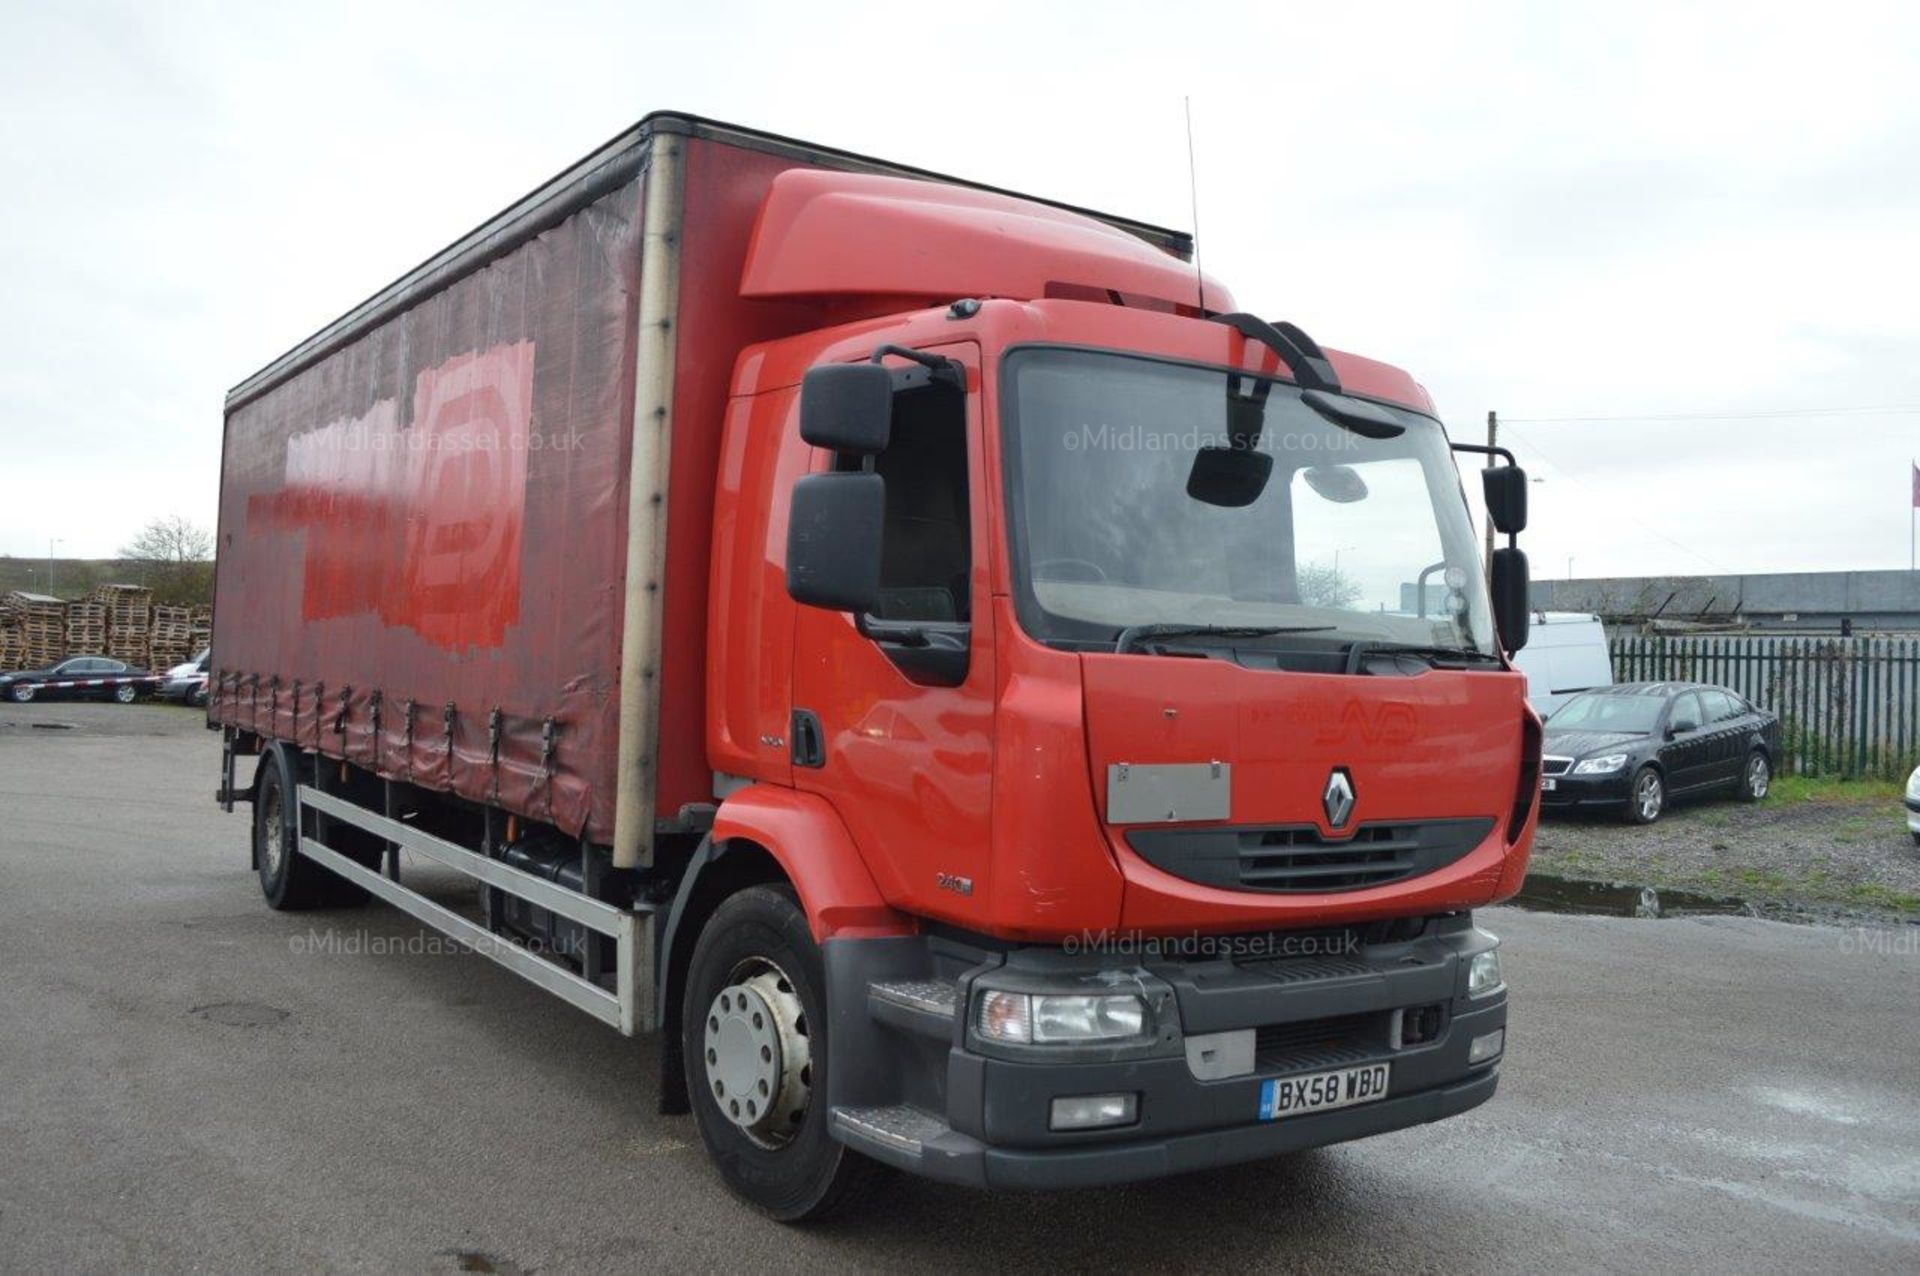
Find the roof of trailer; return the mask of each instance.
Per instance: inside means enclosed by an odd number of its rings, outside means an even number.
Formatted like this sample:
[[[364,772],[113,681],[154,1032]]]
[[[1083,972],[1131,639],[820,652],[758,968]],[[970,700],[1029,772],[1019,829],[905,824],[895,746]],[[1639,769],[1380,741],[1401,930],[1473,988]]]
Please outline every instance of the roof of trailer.
[[[788,137],[679,112],[659,111],[648,115],[389,284],[233,387],[227,395],[226,410],[231,412],[335,352],[411,305],[457,281],[631,179],[644,167],[647,144],[657,134],[691,136],[790,157],[798,161],[842,170],[919,178],[1014,197],[1092,217],[1121,228],[1184,260],[1191,259],[1192,236],[1180,231]]]

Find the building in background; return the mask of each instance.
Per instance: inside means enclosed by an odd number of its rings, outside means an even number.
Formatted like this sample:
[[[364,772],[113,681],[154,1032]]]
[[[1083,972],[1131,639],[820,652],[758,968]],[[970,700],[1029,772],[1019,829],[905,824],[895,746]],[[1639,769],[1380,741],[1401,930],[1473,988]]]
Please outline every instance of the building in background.
[[[1920,633],[1920,572],[1897,571],[1809,572],[1731,575],[1634,577],[1532,581],[1530,598],[1536,610],[1588,612],[1601,616],[1611,630],[1630,629],[1654,632],[1760,632],[1784,634],[1819,634]]]

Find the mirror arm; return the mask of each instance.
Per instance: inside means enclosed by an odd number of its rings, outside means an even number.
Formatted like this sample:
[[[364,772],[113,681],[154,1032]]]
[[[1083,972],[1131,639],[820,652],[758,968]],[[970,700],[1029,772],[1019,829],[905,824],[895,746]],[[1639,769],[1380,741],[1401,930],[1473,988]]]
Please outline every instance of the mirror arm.
[[[1342,387],[1331,362],[1320,348],[1304,331],[1289,323],[1275,325],[1247,312],[1232,312],[1208,315],[1209,320],[1231,327],[1245,338],[1258,341],[1272,351],[1290,371],[1300,389],[1342,393]]]
[[[1449,442],[1449,449],[1455,452],[1463,452],[1500,457],[1510,466],[1516,465],[1515,457],[1509,450],[1503,447],[1457,442]]]
[[[910,369],[896,371],[894,389],[896,393],[938,381],[965,392],[965,372],[961,364],[950,358],[895,344],[883,344],[875,349],[868,362],[879,365],[889,355],[910,361],[926,371],[920,372]]]
[[[918,625],[880,620],[867,613],[860,613],[855,616],[856,631],[862,636],[877,643],[906,647],[921,648],[931,645],[931,640],[925,630]]]

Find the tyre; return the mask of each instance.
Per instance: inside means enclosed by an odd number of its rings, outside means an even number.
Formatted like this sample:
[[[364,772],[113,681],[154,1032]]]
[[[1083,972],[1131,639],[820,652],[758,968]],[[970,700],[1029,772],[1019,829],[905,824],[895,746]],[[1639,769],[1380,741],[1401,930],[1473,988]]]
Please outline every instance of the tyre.
[[[1913,831],[1911,835],[1916,848],[1920,848],[1920,831]]]
[[[190,707],[203,708],[208,704],[208,690],[205,684],[200,684],[190,689],[186,694],[185,701]]]
[[[682,1041],[687,1093],[705,1146],[730,1190],[769,1216],[784,1223],[818,1219],[844,1204],[881,1168],[834,1140],[828,1129],[825,983],[822,956],[790,888],[755,885],[725,900],[703,927],[690,960],[682,1010]]]
[[[1663,779],[1659,771],[1651,766],[1642,766],[1633,776],[1624,816],[1628,823],[1649,824],[1656,822],[1664,809],[1665,796]]]
[[[1737,790],[1740,800],[1747,802],[1757,802],[1765,798],[1770,788],[1771,778],[1770,762],[1765,752],[1755,748],[1749,755],[1743,767]]]
[[[133,704],[138,697],[138,689],[136,685],[131,683],[120,683],[112,693],[114,700],[123,705]]]
[[[10,689],[10,697],[17,703],[28,703],[34,699],[36,688],[30,684],[17,684]]]
[[[254,805],[254,856],[262,891],[270,907],[280,911],[296,911],[355,903],[365,898],[365,892],[297,852],[298,834],[295,818],[295,798],[278,754],[272,752],[263,757],[257,781]]]

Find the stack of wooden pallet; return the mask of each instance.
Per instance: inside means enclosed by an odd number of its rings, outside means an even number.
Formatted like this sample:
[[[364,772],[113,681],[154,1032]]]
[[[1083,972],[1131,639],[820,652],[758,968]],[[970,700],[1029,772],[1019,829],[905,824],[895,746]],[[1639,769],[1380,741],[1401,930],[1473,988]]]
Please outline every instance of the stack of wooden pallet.
[[[211,646],[212,611],[210,606],[200,604],[192,609],[190,634],[192,653],[195,654]]]
[[[107,634],[107,608],[103,602],[90,598],[71,602],[66,605],[65,643],[67,655],[95,655],[105,653]]]
[[[149,653],[147,661],[148,667],[157,671],[164,671],[189,659],[193,654],[191,612],[190,607],[159,604],[152,607],[152,622]]]
[[[66,604],[57,598],[15,590],[9,597],[13,610],[20,620],[21,647],[20,660],[24,668],[38,668],[54,664],[65,657],[66,621]]]
[[[92,598],[105,604],[108,618],[107,654],[116,659],[142,665],[148,658],[151,635],[151,591],[144,587],[126,584],[107,584],[99,586],[93,591]]]
[[[24,668],[24,641],[21,616],[10,596],[0,596],[0,671]]]

